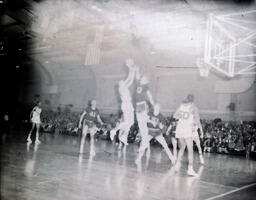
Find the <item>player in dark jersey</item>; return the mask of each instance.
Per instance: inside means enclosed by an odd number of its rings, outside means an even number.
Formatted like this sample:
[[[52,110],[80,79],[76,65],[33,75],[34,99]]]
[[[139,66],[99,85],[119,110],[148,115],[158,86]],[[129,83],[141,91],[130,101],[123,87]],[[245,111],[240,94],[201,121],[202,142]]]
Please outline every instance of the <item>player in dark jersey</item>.
[[[139,169],[141,163],[141,159],[145,151],[147,148],[149,153],[149,144],[150,138],[148,132],[147,121],[148,123],[148,116],[149,106],[150,104],[153,108],[154,107],[154,103],[152,95],[148,87],[148,79],[144,76],[140,77],[139,73],[137,70],[136,75],[138,80],[139,80],[137,84],[135,100],[136,110],[136,116],[138,124],[139,130],[141,136],[141,140],[139,149],[139,153],[137,158],[135,162]]]
[[[94,138],[95,133],[98,131],[96,124],[99,123],[102,125],[103,125],[103,123],[100,117],[98,109],[96,107],[96,100],[92,100],[88,106],[84,111],[81,116],[79,122],[79,128],[82,128],[82,135],[80,147],[80,153],[82,153],[86,135],[88,134],[86,133],[90,133],[90,137],[92,141]]]
[[[154,138],[155,139],[161,144],[168,156],[172,163],[173,165],[175,162],[175,161],[174,157],[169,149],[165,139],[163,136],[164,121],[164,117],[163,116],[160,112],[160,108],[158,104],[156,104],[154,108],[154,112],[150,112],[149,114],[149,118],[147,124],[147,126],[149,130],[149,141]]]
[[[171,136],[171,140],[173,148],[174,159],[176,160],[177,158],[177,140],[175,136],[176,124],[176,120],[173,119],[167,129],[166,134],[166,135],[170,135]]]

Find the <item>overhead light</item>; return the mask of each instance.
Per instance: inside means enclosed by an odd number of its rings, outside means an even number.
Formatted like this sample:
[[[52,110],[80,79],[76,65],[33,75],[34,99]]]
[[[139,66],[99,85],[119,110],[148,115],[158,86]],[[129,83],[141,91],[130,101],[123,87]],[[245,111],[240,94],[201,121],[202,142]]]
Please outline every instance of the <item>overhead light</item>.
[[[21,48],[17,49],[20,51],[23,49]]]
[[[21,67],[17,65],[16,68],[17,69],[19,69]]]
[[[50,62],[49,61],[45,61],[46,64]]]

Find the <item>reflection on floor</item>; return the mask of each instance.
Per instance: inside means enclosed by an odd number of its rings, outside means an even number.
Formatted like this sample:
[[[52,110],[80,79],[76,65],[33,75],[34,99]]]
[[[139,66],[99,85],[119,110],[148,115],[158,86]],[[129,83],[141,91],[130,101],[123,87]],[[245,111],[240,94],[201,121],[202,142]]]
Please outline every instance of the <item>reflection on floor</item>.
[[[108,141],[102,140],[97,140],[91,141],[87,139],[83,148],[83,153],[79,155],[79,137],[66,136],[60,135],[43,134],[41,137],[42,144],[26,144],[25,137],[16,135],[2,142],[1,153],[1,199],[53,199],[63,200],[66,199],[87,199],[91,200],[98,199],[120,200],[153,199],[182,199],[186,200],[199,199],[254,199],[255,195],[256,181],[256,161],[250,160],[240,157],[234,157],[226,155],[208,154],[204,154],[205,162],[205,166],[200,166],[198,155],[195,151],[195,158],[194,162],[195,170],[201,175],[198,177],[191,177],[186,175],[187,158],[184,156],[180,172],[174,173],[171,163],[163,150],[159,147],[155,146],[151,147],[151,157],[147,160],[145,155],[142,161],[141,172],[138,171],[134,162],[137,156],[138,144],[130,144],[125,151],[120,151],[117,146]],[[246,189],[246,193],[242,192]]]

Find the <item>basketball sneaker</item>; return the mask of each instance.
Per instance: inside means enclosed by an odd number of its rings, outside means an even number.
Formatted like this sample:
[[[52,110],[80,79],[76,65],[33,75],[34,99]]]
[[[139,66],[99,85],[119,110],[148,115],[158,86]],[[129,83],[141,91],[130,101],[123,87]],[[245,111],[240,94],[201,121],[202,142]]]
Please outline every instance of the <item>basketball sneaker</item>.
[[[197,177],[198,175],[193,169],[192,167],[189,167],[187,171],[187,173],[188,175]]]
[[[181,163],[180,162],[176,162],[176,164],[174,166],[174,170],[175,172],[179,171],[180,167],[181,167]]]
[[[112,142],[114,140],[115,132],[116,134],[115,130],[111,130],[110,133],[110,138]]]
[[[200,163],[203,164],[204,164],[204,160],[202,155],[199,155]]]
[[[37,144],[41,144],[40,140],[37,139],[35,142]]]
[[[27,143],[32,143],[32,141],[30,137],[28,138],[27,139]]]

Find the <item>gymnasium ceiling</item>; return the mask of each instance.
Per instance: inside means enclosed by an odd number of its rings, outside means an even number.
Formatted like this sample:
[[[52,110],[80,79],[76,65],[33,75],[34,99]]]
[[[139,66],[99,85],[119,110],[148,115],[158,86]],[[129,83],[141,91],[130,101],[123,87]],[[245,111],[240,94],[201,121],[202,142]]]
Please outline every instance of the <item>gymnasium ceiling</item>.
[[[136,1],[134,0],[122,0],[118,1],[110,0],[103,0],[87,1],[77,0],[72,1],[58,0],[54,1],[32,0],[0,0],[1,9],[0,24],[1,33],[0,42],[0,56],[11,58],[15,57],[15,66],[19,62],[25,62],[32,58],[46,65],[51,62],[57,65],[69,65],[73,63],[76,65],[84,65],[88,51],[91,51],[91,57],[88,62],[94,62],[97,64],[103,63],[107,65],[113,63],[115,59],[124,59],[128,56],[137,56],[143,48],[143,55],[153,63],[157,63],[162,66],[168,65],[169,61],[175,59],[180,60],[180,63],[186,65],[184,58],[178,56],[186,54],[193,57],[197,57],[202,55],[206,19],[209,13],[219,14],[250,10],[255,6],[255,2],[251,0],[143,0]],[[141,62],[146,61],[143,58]]]

